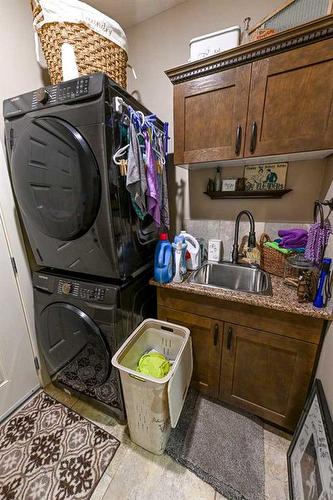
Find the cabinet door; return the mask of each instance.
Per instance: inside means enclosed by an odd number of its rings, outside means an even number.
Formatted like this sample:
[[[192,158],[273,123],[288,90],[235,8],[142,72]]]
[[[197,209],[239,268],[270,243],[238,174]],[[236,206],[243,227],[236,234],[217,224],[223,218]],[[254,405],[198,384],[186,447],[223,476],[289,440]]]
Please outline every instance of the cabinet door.
[[[218,396],[220,372],[220,365],[223,331],[223,323],[204,317],[192,314],[182,312],[159,306],[158,311],[158,319],[181,325],[187,327],[191,332],[193,351],[193,368],[192,385],[199,391],[204,394],[214,397]]]
[[[333,131],[333,38],[267,58],[253,63],[252,71],[245,152],[245,157],[279,154],[326,149],[331,149],[333,145],[332,139]]]
[[[309,386],[316,354],[316,345],[262,331],[225,323],[220,389],[220,395],[221,399],[290,430],[294,429],[303,407]]]
[[[176,85],[174,92],[174,110],[175,164],[193,163],[243,157],[244,142],[251,69],[251,64],[220,72]]]

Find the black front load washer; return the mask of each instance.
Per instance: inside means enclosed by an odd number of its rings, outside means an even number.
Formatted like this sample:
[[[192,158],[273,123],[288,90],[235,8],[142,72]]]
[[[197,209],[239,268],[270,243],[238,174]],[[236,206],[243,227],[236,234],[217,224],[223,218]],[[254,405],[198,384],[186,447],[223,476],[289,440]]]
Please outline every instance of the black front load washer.
[[[133,108],[149,114],[137,101],[104,74],[94,74],[35,91],[4,101],[5,133],[6,148],[10,174],[15,195],[32,250],[37,264],[51,268],[123,280],[143,269],[152,258],[157,236],[155,225],[149,215],[142,221],[135,215],[124,178],[120,176],[119,169],[113,162],[112,157],[124,140],[120,126],[121,115],[116,108],[117,96]],[[163,124],[157,119],[157,126],[162,128]]]
[[[138,277],[116,285],[105,280],[93,281],[71,274],[61,274],[47,270],[33,273],[36,332],[40,355],[53,383],[68,390],[82,399],[86,399],[111,415],[115,416],[122,421],[126,420],[119,373],[111,364],[112,356],[138,324],[147,317],[156,317],[156,295],[153,287],[147,285],[151,272],[144,272]]]

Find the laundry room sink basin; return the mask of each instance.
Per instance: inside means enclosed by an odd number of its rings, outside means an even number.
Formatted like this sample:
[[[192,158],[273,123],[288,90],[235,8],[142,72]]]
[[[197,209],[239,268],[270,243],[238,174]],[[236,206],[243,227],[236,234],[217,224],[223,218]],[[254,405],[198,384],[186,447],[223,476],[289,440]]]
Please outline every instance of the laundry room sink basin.
[[[216,263],[212,263],[208,262],[203,265],[189,277],[189,282],[199,284],[202,286],[232,290],[258,294],[271,295],[271,281],[268,273],[256,266],[250,266],[228,263],[230,262]]]

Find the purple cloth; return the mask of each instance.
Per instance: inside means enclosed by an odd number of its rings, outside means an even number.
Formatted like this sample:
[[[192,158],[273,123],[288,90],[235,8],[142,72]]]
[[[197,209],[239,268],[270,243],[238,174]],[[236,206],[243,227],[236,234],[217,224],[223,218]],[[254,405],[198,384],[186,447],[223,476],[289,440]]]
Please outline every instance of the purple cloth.
[[[323,228],[319,222],[312,224],[309,230],[309,236],[305,251],[305,258],[317,264],[320,264],[324,255],[325,251],[329,238],[332,233],[330,222],[327,220],[324,221]]]
[[[157,225],[160,226],[161,220],[160,208],[159,201],[159,192],[157,178],[157,174],[154,155],[151,142],[150,137],[148,132],[144,132],[146,152],[147,178],[147,208],[148,212],[152,217]]]
[[[288,230],[279,230],[277,234],[281,237],[281,241],[279,244],[280,247],[291,249],[295,249],[301,247],[305,247],[307,243],[308,235],[307,231],[303,229],[295,228]]]

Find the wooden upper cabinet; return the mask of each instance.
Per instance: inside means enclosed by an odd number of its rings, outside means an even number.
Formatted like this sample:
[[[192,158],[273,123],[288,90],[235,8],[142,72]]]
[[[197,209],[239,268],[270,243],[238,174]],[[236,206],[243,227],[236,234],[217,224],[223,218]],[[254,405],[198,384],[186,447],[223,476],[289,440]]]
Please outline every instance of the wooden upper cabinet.
[[[244,141],[251,70],[251,64],[235,68],[203,77],[176,85],[174,95],[174,114],[175,156],[174,160],[176,164],[181,164],[237,158],[243,156]]]
[[[220,398],[229,403],[251,412],[267,420],[290,430],[294,429],[303,408],[311,380],[317,349],[317,345],[255,329],[225,323],[221,375]]]
[[[175,165],[238,159],[328,150],[327,155],[333,150],[333,14],[260,40],[248,43],[208,58],[192,62],[166,72],[174,86],[174,115]]]
[[[247,127],[245,157],[254,156],[260,156],[318,150],[333,149],[333,39],[329,39],[254,62],[252,66],[252,70]]]

